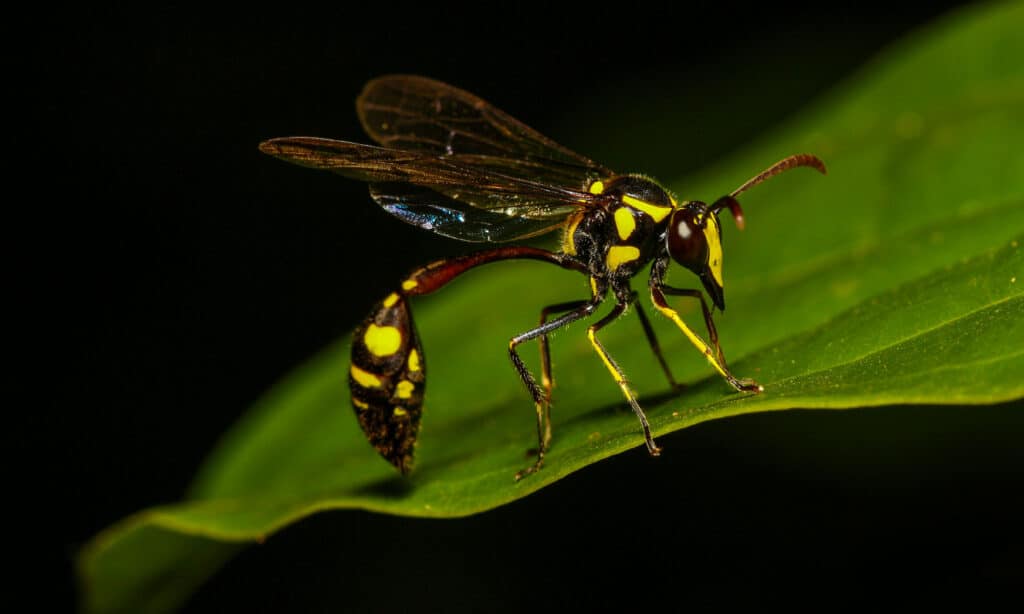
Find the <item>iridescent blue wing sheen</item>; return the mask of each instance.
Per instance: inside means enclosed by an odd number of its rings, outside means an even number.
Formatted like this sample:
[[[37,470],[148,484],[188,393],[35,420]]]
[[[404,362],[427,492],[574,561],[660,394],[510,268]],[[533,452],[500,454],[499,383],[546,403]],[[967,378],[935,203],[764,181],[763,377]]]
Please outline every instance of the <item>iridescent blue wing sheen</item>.
[[[376,183],[370,185],[370,192],[375,201],[391,214],[408,223],[444,236],[469,242],[501,242],[522,239],[547,233],[564,225],[564,216],[532,218],[506,215],[497,211],[470,207],[443,194],[427,188],[404,183]]]

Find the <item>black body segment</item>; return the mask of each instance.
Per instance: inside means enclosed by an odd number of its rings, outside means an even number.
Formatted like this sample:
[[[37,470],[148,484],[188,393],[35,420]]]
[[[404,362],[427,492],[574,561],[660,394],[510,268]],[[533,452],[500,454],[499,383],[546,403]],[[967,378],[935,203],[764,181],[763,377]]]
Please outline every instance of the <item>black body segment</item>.
[[[377,451],[404,474],[411,470],[414,456],[414,448],[420,425],[425,387],[425,363],[422,349],[406,297],[398,293],[393,293],[376,304],[370,314],[355,331],[353,335],[349,381],[352,405],[364,433]]]
[[[680,202],[655,180],[638,174],[619,174],[560,145],[470,93],[424,77],[396,74],[368,82],[355,106],[365,129],[380,147],[315,137],[274,138],[259,144],[263,152],[299,165],[326,170],[369,183],[371,197],[383,208],[403,221],[438,234],[468,242],[507,242],[564,228],[560,252],[522,246],[499,247],[431,263],[412,272],[395,292],[378,302],[354,333],[349,378],[353,406],[365,435],[378,452],[404,474],[411,471],[425,394],[425,360],[411,313],[410,297],[435,292],[466,271],[491,262],[528,258],[583,273],[589,283],[590,296],[541,308],[539,325],[509,339],[509,358],[534,403],[538,444],[535,463],[515,474],[517,480],[540,470],[553,439],[550,409],[554,385],[547,335],[576,321],[594,316],[609,294],[615,299],[611,311],[587,329],[588,341],[637,416],[648,452],[659,455],[649,422],[622,368],[598,338],[598,332],[635,306],[645,337],[673,389],[679,389],[630,280],[650,264],[649,291],[653,307],[666,316],[736,391],[757,393],[763,389],[754,380],[736,378],[727,366],[707,301],[700,289],[674,288],[664,283],[668,265],[673,260],[696,275],[715,308],[725,309],[720,210],[729,209],[739,229],[745,225],[738,194],[787,169],[803,166],[825,173],[824,163],[811,154],[798,154],[779,161],[710,205],[697,201]],[[667,296],[699,299],[709,340],[696,334],[669,303]],[[542,380],[538,383],[519,355],[518,345],[536,339],[539,344]]]

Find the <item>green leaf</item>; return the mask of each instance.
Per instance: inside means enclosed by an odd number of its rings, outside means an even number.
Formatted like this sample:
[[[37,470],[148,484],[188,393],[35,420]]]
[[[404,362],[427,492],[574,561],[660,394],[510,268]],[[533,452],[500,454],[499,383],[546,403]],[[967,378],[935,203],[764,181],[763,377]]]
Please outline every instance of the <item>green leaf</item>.
[[[714,168],[672,185],[683,198],[714,199],[779,157],[806,150],[827,160],[829,176],[794,170],[743,196],[749,230],[740,235],[726,222],[728,313],[718,316],[720,338],[736,375],[756,378],[766,389],[760,396],[735,394],[664,318],[654,323],[677,377],[692,384],[683,394],[666,394],[666,384],[632,315],[607,329],[602,340],[630,376],[658,436],[710,419],[751,412],[796,408],[845,408],[902,403],[992,403],[1024,397],[1024,152],[1024,77],[1022,73],[1024,10],[1020,4],[965,12],[909,39],[789,125]],[[413,516],[462,516],[490,509],[524,496],[590,464],[642,444],[639,426],[578,325],[551,340],[557,381],[553,447],[542,471],[516,484],[511,476],[530,462],[524,452],[535,443],[533,408],[506,358],[507,338],[533,325],[542,305],[587,296],[586,279],[537,264],[508,262],[468,276],[414,306],[432,374],[414,474],[401,479],[366,443],[350,410],[346,387],[348,339],[338,342],[278,384],[227,435],[203,467],[186,502],[145,510],[104,531],[81,553],[80,568],[87,609],[95,612],[165,610],[176,606],[240,547],[321,509],[359,508]],[[695,305],[679,302],[684,317],[702,331]],[[693,278],[676,271],[675,285],[694,285]]]

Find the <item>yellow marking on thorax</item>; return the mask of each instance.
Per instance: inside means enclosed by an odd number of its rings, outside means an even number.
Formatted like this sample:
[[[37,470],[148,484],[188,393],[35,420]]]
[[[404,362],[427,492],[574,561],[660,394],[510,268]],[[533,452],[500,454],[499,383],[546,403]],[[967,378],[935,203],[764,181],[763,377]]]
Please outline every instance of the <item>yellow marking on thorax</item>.
[[[408,415],[408,412],[404,408],[396,406],[393,410],[393,415],[396,417],[404,417]]]
[[[615,225],[621,240],[627,240],[636,228],[636,221],[629,207],[621,207],[615,211],[614,218]]]
[[[673,211],[673,206],[657,205],[626,195],[621,196],[623,203],[648,215],[653,219],[655,223],[659,223]]]
[[[364,409],[364,410],[369,408],[369,404],[357,398],[352,397],[352,402],[356,407],[360,409]]]
[[[396,394],[398,398],[405,399],[411,398],[413,392],[416,386],[410,381],[406,380],[401,380],[396,387]]]
[[[410,352],[407,363],[409,371],[415,372],[421,370],[419,355],[416,349],[412,349]]]
[[[723,258],[720,235],[720,228],[718,220],[715,215],[708,215],[708,219],[704,229],[704,232],[709,250],[708,264],[712,275],[719,287],[724,287],[722,275],[722,262]]]
[[[402,282],[402,289],[407,291],[415,288],[418,284],[417,280],[412,279],[408,279]]]
[[[589,187],[589,192],[594,195],[599,195],[603,193],[605,188],[604,183],[599,180],[592,183]]]
[[[396,293],[392,293],[386,297],[383,301],[383,305],[385,308],[389,308],[393,306],[399,299],[399,295]]]
[[[576,231],[579,224],[583,218],[583,213],[574,215],[567,227],[563,239],[563,244],[562,249],[563,253],[570,255],[576,255],[576,247],[574,237]]]
[[[370,324],[365,333],[363,339],[364,343],[369,351],[376,356],[381,357],[389,356],[398,351],[401,346],[402,340],[402,335],[398,328],[390,326],[378,326],[374,324]]]
[[[631,246],[612,246],[608,251],[606,258],[606,265],[610,270],[614,270],[623,264],[633,261],[639,258],[640,253],[638,248]]]
[[[382,387],[382,383],[379,377],[373,374],[363,370],[353,364],[350,368],[351,375],[356,382],[362,386],[368,388],[378,388]]]

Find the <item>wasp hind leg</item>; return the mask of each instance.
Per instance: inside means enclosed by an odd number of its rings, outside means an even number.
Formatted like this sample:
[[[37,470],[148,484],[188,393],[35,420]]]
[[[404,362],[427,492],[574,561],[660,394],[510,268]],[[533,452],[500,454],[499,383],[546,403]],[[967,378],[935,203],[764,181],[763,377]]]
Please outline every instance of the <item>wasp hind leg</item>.
[[[551,438],[551,432],[550,407],[554,382],[552,372],[548,338],[548,334],[542,334],[538,340],[540,351],[542,371],[541,380],[544,390],[544,398],[543,425],[538,424],[538,429],[543,428],[543,446],[546,450],[550,446]],[[548,316],[554,313],[561,313],[577,309],[587,304],[587,300],[578,300],[546,306],[541,312],[539,326],[545,326]],[[541,419],[540,414],[537,419]]]
[[[546,319],[547,313],[569,309],[573,310],[557,318],[544,322],[539,326],[512,338],[509,343],[509,352],[513,365],[534,401],[537,418],[538,447],[536,460],[533,465],[515,473],[516,482],[539,470],[542,466],[551,439],[549,410],[551,377],[550,373],[550,357],[544,358],[548,351],[546,336],[553,331],[593,314],[603,299],[603,295],[596,295],[589,301],[581,301],[574,303],[565,303],[549,307],[542,311],[542,319]],[[541,388],[523,362],[516,349],[519,344],[539,337],[542,338],[542,365],[544,369],[545,387]]]

